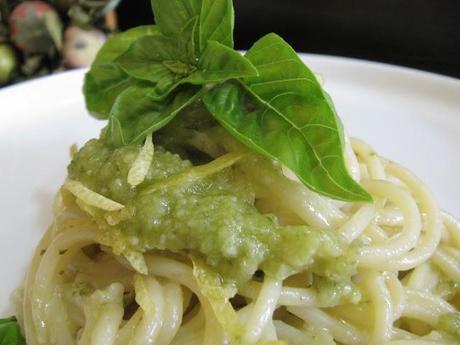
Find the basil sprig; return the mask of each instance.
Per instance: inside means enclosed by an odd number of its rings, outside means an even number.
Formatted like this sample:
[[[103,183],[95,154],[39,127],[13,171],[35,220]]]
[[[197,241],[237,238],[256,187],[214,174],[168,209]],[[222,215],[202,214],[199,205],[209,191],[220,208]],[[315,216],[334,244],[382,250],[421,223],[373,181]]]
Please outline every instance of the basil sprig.
[[[0,345],[26,345],[26,342],[21,334],[19,326],[15,318],[10,318],[6,319],[0,319]]]
[[[200,100],[215,119],[235,137],[252,149],[266,156],[279,161],[293,171],[307,187],[330,198],[353,201],[372,201],[371,197],[350,175],[345,166],[343,130],[329,95],[321,87],[314,75],[285,41],[275,34],[270,34],[257,41],[244,57],[233,49],[234,14],[232,0],[151,0],[157,25],[135,28],[110,38],[101,50],[85,79],[84,92],[88,110],[96,117],[110,120],[104,137],[115,146],[142,142],[148,133],[161,129],[183,110]]]

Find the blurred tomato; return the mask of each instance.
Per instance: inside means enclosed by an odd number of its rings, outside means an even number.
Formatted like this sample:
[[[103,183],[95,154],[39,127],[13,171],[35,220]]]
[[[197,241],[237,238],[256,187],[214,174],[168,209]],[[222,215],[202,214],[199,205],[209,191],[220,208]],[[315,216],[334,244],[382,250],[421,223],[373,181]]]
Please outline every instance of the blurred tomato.
[[[41,1],[25,1],[14,8],[9,17],[9,23],[11,39],[17,47],[27,54],[44,54],[49,53],[55,49],[60,50],[62,46],[62,23],[56,11],[49,5]]]

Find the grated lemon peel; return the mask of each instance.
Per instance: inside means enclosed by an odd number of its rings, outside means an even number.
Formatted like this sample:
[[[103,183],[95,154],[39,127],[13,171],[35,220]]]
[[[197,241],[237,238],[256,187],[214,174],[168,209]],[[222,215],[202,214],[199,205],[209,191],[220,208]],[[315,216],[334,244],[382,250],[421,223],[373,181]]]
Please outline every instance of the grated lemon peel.
[[[118,211],[124,209],[124,205],[110,199],[98,193],[91,190],[78,181],[68,180],[63,186],[63,188],[73,194],[79,201],[84,203],[90,206],[98,208],[107,211]]]
[[[131,187],[135,187],[141,184],[145,179],[152,162],[154,153],[154,147],[152,139],[152,134],[149,134],[146,139],[144,144],[136,159],[128,173],[127,181]]]

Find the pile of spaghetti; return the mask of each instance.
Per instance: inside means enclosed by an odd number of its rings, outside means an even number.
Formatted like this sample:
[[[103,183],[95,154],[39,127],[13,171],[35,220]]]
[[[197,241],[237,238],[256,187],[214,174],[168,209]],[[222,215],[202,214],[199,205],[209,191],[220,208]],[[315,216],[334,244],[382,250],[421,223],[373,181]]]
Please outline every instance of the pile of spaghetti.
[[[95,117],[109,121],[100,136],[73,150],[66,181],[58,193],[54,207],[55,220],[38,246],[26,279],[17,317],[29,345],[269,345],[355,345],[454,345],[460,340],[460,225],[454,218],[442,213],[426,187],[406,169],[377,155],[368,145],[347,137],[330,98],[320,82],[286,42],[274,33],[262,38],[244,55],[233,49],[233,9],[231,0],[152,0],[157,25],[136,28],[112,37],[102,48],[85,79],[84,92],[88,110]]]
[[[196,187],[197,179],[208,179],[210,174],[224,174],[229,170],[244,169],[250,184],[255,185],[254,206],[276,218],[283,225],[304,226],[337,235],[337,246],[327,253],[350,278],[346,285],[334,280],[334,270],[330,268],[311,270],[312,262],[288,276],[269,275],[257,269],[250,278],[228,287],[196,256],[152,249],[138,255],[124,255],[98,224],[99,211],[105,214],[107,228],[117,223],[116,216],[123,206],[70,180],[65,184],[56,201],[55,210],[56,219],[37,248],[25,285],[23,310],[20,314],[29,345],[46,344],[223,344],[284,344],[455,344],[459,333],[458,297],[460,276],[460,224],[451,217],[441,212],[426,187],[408,171],[395,163],[383,159],[361,141],[353,140],[347,154],[350,170],[374,196],[374,203],[356,203],[332,201],[308,190],[283,167],[260,162],[250,170],[248,160],[261,158],[251,153],[230,152],[203,166],[186,168],[186,175],[179,173],[171,175],[176,180],[160,188],[177,188],[181,185]],[[154,170],[155,154],[150,140],[134,157],[133,167],[139,171],[139,163],[147,156]],[[349,262],[343,256],[351,247],[353,260]],[[127,178],[137,174],[133,169]],[[293,251],[304,246],[291,246]],[[284,255],[296,256],[295,251]]]

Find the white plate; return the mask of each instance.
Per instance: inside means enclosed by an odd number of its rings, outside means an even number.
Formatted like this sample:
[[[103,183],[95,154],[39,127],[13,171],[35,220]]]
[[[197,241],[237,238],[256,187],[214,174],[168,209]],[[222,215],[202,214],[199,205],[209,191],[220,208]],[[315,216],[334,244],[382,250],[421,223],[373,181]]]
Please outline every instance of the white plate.
[[[0,264],[0,315],[10,313],[8,299],[14,288],[20,284],[33,250],[44,230],[50,222],[51,202],[54,194],[64,179],[69,158],[68,149],[72,143],[82,144],[87,140],[96,136],[103,124],[88,116],[84,107],[81,88],[84,71],[79,70],[41,79],[5,89],[0,92]],[[304,55],[305,59],[310,67],[322,76],[349,133],[370,142],[382,154],[404,164],[417,173],[431,188],[442,205],[456,216],[460,216],[459,184],[460,164],[458,157],[460,146],[460,81],[432,74],[391,66],[348,59],[308,55]]]

